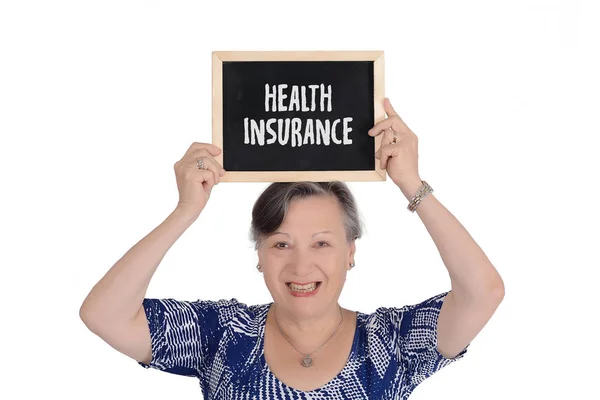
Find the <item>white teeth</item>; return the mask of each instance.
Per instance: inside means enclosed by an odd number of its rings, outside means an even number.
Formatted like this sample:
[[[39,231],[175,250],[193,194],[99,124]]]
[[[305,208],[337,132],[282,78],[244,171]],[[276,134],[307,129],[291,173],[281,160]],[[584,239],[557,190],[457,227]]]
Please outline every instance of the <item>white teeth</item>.
[[[307,285],[297,285],[293,283],[290,283],[289,286],[293,291],[308,292],[312,291],[316,289],[317,285],[316,283],[312,283]]]

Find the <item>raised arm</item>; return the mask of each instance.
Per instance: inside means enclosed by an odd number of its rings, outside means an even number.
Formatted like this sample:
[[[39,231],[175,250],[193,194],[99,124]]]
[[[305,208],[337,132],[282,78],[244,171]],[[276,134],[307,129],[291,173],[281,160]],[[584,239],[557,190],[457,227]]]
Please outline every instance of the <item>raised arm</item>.
[[[212,156],[220,153],[220,149],[210,144],[193,143],[182,158],[174,165],[179,193],[179,202],[174,211],[157,227],[124,254],[92,289],[84,301],[80,309],[80,317],[88,328],[117,350],[141,362],[149,363],[151,359],[151,344],[150,333],[143,305],[143,301],[151,279],[167,251],[183,233],[198,217],[206,205],[213,187],[225,172]]]
[[[84,301],[80,309],[80,317],[88,328],[117,350],[139,361],[150,362],[151,350],[149,329],[142,303],[151,279],[167,251],[181,235],[195,220],[196,216],[177,208],[157,227],[125,253],[92,289]]]
[[[439,201],[433,194],[429,193],[420,203],[416,211],[432,238],[450,275],[452,289],[445,298],[438,318],[437,329],[438,351],[447,358],[453,358],[471,342],[482,329],[492,316],[504,297],[504,283],[498,272],[478,245],[462,225]],[[412,183],[408,182],[400,187],[407,199],[411,200],[421,185],[420,180],[415,179]]]
[[[429,193],[418,206],[416,211],[432,238],[450,275],[452,289],[445,298],[438,318],[437,329],[438,350],[447,358],[453,358],[471,342],[491,317],[504,297],[504,283],[497,271],[481,249],[461,224],[437,199],[433,193]],[[414,132],[408,127],[393,108],[390,102],[387,98],[383,105],[388,118],[377,123],[368,133],[372,136],[383,134],[380,148],[375,155],[380,161],[380,167],[386,170],[390,177],[410,202],[422,185],[418,170],[418,139]]]

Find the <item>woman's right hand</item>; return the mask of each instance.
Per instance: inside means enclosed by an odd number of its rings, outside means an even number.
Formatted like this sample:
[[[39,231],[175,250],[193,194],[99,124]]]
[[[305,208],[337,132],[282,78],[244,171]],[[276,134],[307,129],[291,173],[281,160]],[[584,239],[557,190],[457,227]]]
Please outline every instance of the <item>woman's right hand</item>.
[[[174,166],[179,194],[179,199],[177,208],[196,216],[203,210],[209,199],[212,188],[220,182],[220,178],[225,175],[225,171],[217,161],[212,157],[221,154],[221,149],[211,144],[205,143],[194,142],[188,149],[182,159],[176,162]],[[204,164],[204,169],[199,169],[197,163],[197,158],[201,158]]]

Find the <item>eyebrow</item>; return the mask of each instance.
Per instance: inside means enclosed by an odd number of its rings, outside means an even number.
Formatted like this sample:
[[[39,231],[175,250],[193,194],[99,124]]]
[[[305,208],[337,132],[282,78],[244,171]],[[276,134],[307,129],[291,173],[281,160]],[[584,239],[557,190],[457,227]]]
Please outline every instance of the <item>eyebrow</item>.
[[[311,236],[313,237],[319,234],[328,233],[334,233],[326,229],[326,231],[323,231],[315,233]],[[277,231],[273,233],[273,235],[277,234],[281,234],[289,237],[291,236],[287,233],[279,231]]]

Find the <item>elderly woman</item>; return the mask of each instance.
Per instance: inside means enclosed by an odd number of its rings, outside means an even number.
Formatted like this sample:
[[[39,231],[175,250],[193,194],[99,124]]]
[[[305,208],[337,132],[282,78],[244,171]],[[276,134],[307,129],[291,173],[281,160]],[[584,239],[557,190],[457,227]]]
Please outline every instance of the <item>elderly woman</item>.
[[[221,150],[210,144],[194,143],[175,167],[179,193],[178,206],[164,222],[127,252],[93,288],[81,307],[80,316],[86,325],[114,348],[136,360],[144,367],[199,378],[205,399],[406,399],[420,382],[465,354],[469,344],[492,316],[504,296],[503,281],[483,252],[457,220],[431,193],[430,186],[419,178],[417,163],[417,138],[396,113],[387,99],[384,105],[388,118],[376,124],[368,133],[373,136],[384,134],[382,145],[375,156],[409,201],[409,209],[417,212],[433,239],[450,274],[452,289],[414,305],[377,308],[372,314],[344,309],[338,302],[348,271],[354,267],[355,240],[361,236],[361,226],[355,201],[346,184],[339,182],[309,182],[273,183],[260,195],[253,208],[251,233],[259,259],[257,270],[262,273],[273,300],[270,304],[247,305],[234,299],[186,301],[144,298],[152,276],[167,251],[204,209],[212,190],[225,172],[214,158]]]

